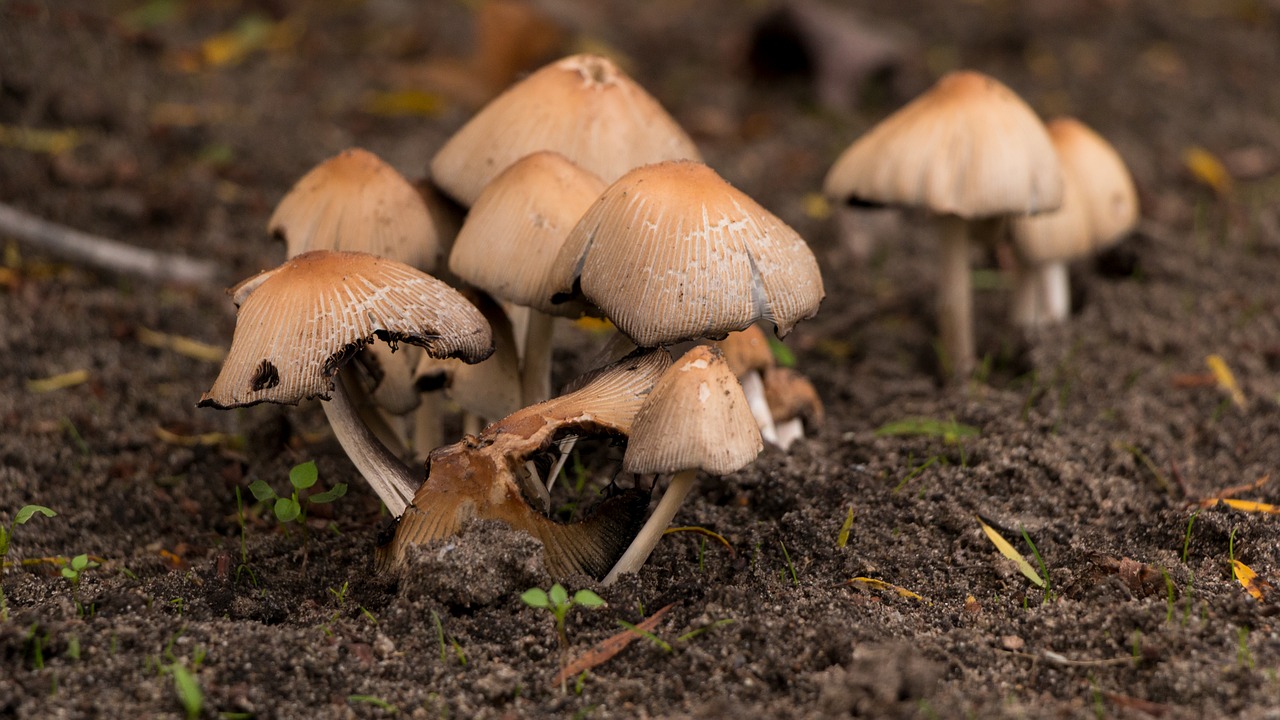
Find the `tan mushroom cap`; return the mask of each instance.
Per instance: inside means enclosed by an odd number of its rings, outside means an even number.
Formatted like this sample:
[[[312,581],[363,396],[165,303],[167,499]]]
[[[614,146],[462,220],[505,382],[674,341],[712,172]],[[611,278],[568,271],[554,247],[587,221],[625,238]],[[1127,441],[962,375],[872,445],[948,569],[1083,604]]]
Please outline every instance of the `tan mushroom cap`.
[[[541,150],[520,159],[494,178],[479,195],[457,237],[449,261],[450,270],[461,279],[501,299],[552,314],[563,314],[568,308],[549,302],[556,283],[549,281],[559,251],[572,228],[606,187],[605,182],[558,153]]]
[[[1093,130],[1076,119],[1063,117],[1055,119],[1046,126],[1057,151],[1064,175],[1074,179],[1081,203],[1088,218],[1089,234],[1094,250],[1101,249],[1112,244],[1134,228],[1138,220],[1139,208],[1136,188],[1125,163],[1113,146]]]
[[[763,372],[775,364],[775,358],[764,331],[757,325],[753,324],[744,330],[730,333],[723,339],[714,343],[720,350],[734,375],[739,378],[751,371]]]
[[[1014,218],[1010,224],[1010,232],[1020,260],[1032,266],[1058,262],[1065,262],[1088,255],[1093,251],[1087,207],[1082,197],[1078,179],[1072,174],[1064,172],[1064,187],[1063,202],[1057,210],[1041,214]]]
[[[824,406],[812,382],[802,374],[790,368],[772,367],[765,371],[763,379],[766,399],[775,421],[781,423],[800,418],[809,429],[821,427],[825,421],[825,411]]]
[[[516,411],[521,405],[519,361],[510,321],[497,303],[481,293],[475,293],[471,300],[488,321],[494,340],[494,353],[481,362],[469,364],[457,359],[448,358],[442,359],[423,354],[415,370],[415,377],[423,379],[433,376],[444,376],[445,391],[461,408],[482,418],[497,419]]]
[[[286,242],[288,256],[293,257],[312,250],[331,250],[363,252],[390,258],[429,272],[439,267],[442,254],[434,222],[418,190],[393,168],[368,151],[353,147],[318,165],[301,178],[279,203],[268,223],[268,231]]]
[[[228,408],[265,402],[292,403],[311,397],[329,398],[336,372],[354,352],[378,338],[392,344],[405,342],[423,347],[429,354],[478,362],[493,352],[490,329],[479,311],[448,285],[404,264],[362,253],[314,251],[297,256],[276,268],[247,279],[229,291],[239,308],[232,346],[212,389],[203,395],[198,405]]]
[[[660,377],[633,421],[624,461],[625,470],[638,474],[668,473],[697,469],[717,475],[731,473],[749,464],[764,448],[760,433],[741,388],[720,352],[712,346],[701,345],[691,349]]]
[[[438,151],[431,164],[432,175],[439,186],[462,203],[471,206],[491,179],[520,158],[540,150],[554,150],[608,183],[640,165],[671,159],[697,159],[701,157],[691,139],[654,98],[606,58],[588,53],[565,57],[531,74],[485,106]]]
[[[936,213],[971,219],[1011,214],[1033,214],[1056,209],[1063,199],[1060,167],[1044,126],[1033,110],[1008,87],[988,76],[972,71],[955,71],[941,78],[934,86],[871,129],[840,155],[825,178],[824,190],[830,197],[926,208]]]
[[[574,278],[583,296],[602,310],[637,345],[648,347],[704,337],[719,337],[765,319],[773,323],[779,335],[785,335],[798,321],[814,316],[825,293],[816,259],[802,238],[794,230],[699,161],[671,161],[635,168],[608,188],[575,226],[558,257],[555,277]],[[573,290],[562,282],[561,292]]]

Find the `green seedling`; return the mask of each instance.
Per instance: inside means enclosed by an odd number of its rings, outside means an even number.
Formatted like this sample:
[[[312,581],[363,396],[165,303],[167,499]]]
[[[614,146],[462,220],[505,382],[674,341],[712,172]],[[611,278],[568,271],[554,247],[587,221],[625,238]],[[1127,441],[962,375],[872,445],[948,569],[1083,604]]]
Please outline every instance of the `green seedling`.
[[[49,508],[40,505],[28,504],[19,510],[7,527],[0,527],[0,561],[7,557],[11,539],[15,528],[25,524],[38,513],[50,518],[57,516],[55,512]]]
[[[433,610],[431,614],[436,628],[440,651],[440,658],[442,663],[447,663],[447,648],[451,647],[459,663],[463,666],[467,666],[467,658],[461,646],[455,638],[446,634],[443,627],[443,624],[438,614]]]
[[[786,566],[791,576],[793,587],[799,587],[798,577],[791,559],[784,543],[780,540],[780,545],[786,562]]]
[[[237,516],[240,532],[241,561],[236,570],[236,581],[239,582],[242,573],[247,573],[255,587],[259,585],[257,576],[249,564],[246,535],[246,516],[244,510],[240,489],[238,486],[235,490],[237,505]]]
[[[81,617],[92,616],[94,609],[92,605],[87,607],[82,604],[78,595],[78,588],[84,573],[91,569],[99,567],[99,563],[92,560],[85,553],[72,558],[67,565],[61,568],[61,574],[70,584],[74,603]]]
[[[348,702],[368,704],[390,713],[395,714],[399,712],[399,708],[393,704],[375,696],[365,695],[348,695]]]
[[[1046,564],[1043,559],[1036,546],[1025,529],[1020,529],[1023,539],[1031,549],[1034,557],[1039,566],[1044,583],[1044,595],[1042,600],[1042,604],[1047,604],[1055,598],[1052,588],[1051,580]]]
[[[175,662],[166,667],[167,672],[173,676],[175,691],[185,710],[188,720],[194,720],[201,715],[204,697],[201,687],[194,674],[179,662]]]
[[[1198,510],[1190,516],[1185,532],[1182,556],[1181,558],[1183,563],[1186,564],[1188,559],[1189,548],[1193,526],[1199,512]]]
[[[648,641],[666,653],[672,653],[673,649],[672,645],[658,637],[655,633],[641,628],[634,624],[621,620],[617,620],[618,625],[631,632],[639,637]]]
[[[973,426],[957,423],[954,419],[943,421],[931,418],[919,417],[904,419],[884,424],[874,432],[879,437],[902,436],[911,436],[934,437],[943,439],[946,444],[957,444],[968,438],[977,438],[980,434],[980,430]]]
[[[343,483],[336,484],[328,491],[311,495],[304,498],[299,493],[314,486],[318,479],[318,468],[313,460],[295,466],[290,470],[289,481],[293,492],[287,497],[279,496],[271,486],[261,479],[254,481],[250,486],[250,491],[259,502],[273,502],[273,511],[278,521],[283,524],[296,521],[305,526],[305,507],[309,505],[330,503],[344,496],[347,490],[347,485]]]
[[[547,592],[538,587],[527,590],[521,596],[521,600],[530,607],[546,609],[554,615],[558,640],[563,651],[569,647],[566,629],[566,620],[569,610],[575,606],[590,608],[603,607],[606,603],[599,595],[589,589],[578,590],[571,599],[566,590],[557,582]]]

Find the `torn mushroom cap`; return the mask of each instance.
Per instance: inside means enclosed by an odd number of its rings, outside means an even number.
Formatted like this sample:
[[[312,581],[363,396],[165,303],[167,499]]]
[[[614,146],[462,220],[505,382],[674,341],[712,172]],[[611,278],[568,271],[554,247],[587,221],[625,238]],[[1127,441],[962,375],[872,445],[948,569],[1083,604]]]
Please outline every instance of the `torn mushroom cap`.
[[[519,159],[538,150],[554,150],[609,183],[639,165],[671,159],[701,158],[692,140],[654,99],[607,58],[583,53],[556,61],[525,78],[484,107],[441,148],[431,162],[432,175],[439,186],[466,206],[475,203],[484,187],[499,173]]]
[[[440,263],[441,250],[432,218],[418,190],[395,170],[370,152],[353,147],[315,167],[300,179],[278,205],[268,224],[268,232],[285,240],[289,258],[314,250],[333,250],[363,252],[390,258],[429,272],[434,271]]]
[[[825,293],[817,262],[804,240],[785,223],[698,161],[671,161],[635,168],[608,188],[574,227],[557,260],[556,278],[574,278],[574,288],[562,279],[561,298],[576,287],[639,346],[648,347],[704,337],[720,337],[764,319],[774,323],[778,335],[785,335],[798,321],[814,316]]]
[[[765,395],[775,421],[781,424],[800,417],[808,429],[820,428],[825,421],[825,412],[823,404],[813,384],[802,374],[790,368],[772,367],[764,372],[764,381]]]
[[[741,331],[733,332],[715,344],[720,350],[734,375],[739,378],[751,371],[763,372],[775,364],[775,359],[765,334],[758,325],[752,325]]]
[[[719,351],[714,346],[695,346],[671,366],[657,382],[633,422],[624,461],[624,469],[635,474],[656,474],[698,469],[717,475],[731,473],[749,464],[764,448],[760,433],[738,382]]]
[[[1098,134],[1078,120],[1064,117],[1052,120],[1047,127],[1066,177],[1073,179],[1089,225],[1089,236],[1094,250],[1105,248],[1120,239],[1137,225],[1139,210],[1137,192],[1127,166],[1114,147]]]
[[[871,129],[840,155],[826,176],[823,190],[832,198],[927,208],[933,212],[971,219],[1011,214],[1032,214],[1053,210],[1061,204],[1063,191],[1059,165],[1045,127],[1033,110],[1010,89],[989,76],[971,71],[955,71],[941,78],[933,87]]]
[[[449,260],[450,270],[461,279],[501,299],[550,314],[574,314],[568,304],[551,304],[551,296],[555,289],[550,277],[558,253],[572,228],[606,187],[604,181],[556,152],[542,151],[524,157],[506,169],[485,187],[470,210],[454,244]]]
[[[468,294],[472,302],[482,313],[491,327],[495,348],[492,355],[479,363],[468,364],[456,359],[438,359],[424,354],[419,361],[414,374],[420,388],[435,388],[443,385],[448,396],[464,410],[484,419],[502,418],[520,408],[521,394],[519,363],[511,323],[502,309],[493,299],[481,293]]]
[[[279,267],[253,276],[229,291],[239,308],[232,346],[212,390],[203,395],[198,405],[225,408],[251,405],[261,402],[295,403],[309,397],[329,398],[335,373],[357,349],[379,338],[391,344],[405,342],[423,347],[431,355],[477,362],[491,354],[493,346],[489,328],[480,312],[449,286],[404,264],[362,253],[314,251],[294,257]]]

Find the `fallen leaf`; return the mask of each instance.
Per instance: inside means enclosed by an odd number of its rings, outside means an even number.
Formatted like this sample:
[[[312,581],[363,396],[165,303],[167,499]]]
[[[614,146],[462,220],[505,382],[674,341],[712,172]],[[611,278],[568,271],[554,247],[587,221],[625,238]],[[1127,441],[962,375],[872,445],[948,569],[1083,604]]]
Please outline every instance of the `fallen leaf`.
[[[364,111],[370,114],[383,117],[437,117],[444,111],[446,103],[438,94],[416,90],[401,90],[397,91],[369,93],[363,104]]]
[[[1256,572],[1239,560],[1232,560],[1233,574],[1235,578],[1249,594],[1259,601],[1263,601],[1266,593],[1273,587],[1269,582],[1257,578]]]
[[[1184,165],[1194,178],[1221,195],[1228,195],[1233,190],[1233,179],[1220,160],[1205,148],[1198,146],[1192,146],[1185,149],[1183,153],[1183,161]]]
[[[731,556],[737,555],[727,539],[721,535],[703,527],[691,526],[684,527],[676,527],[665,530],[663,534],[665,535],[685,532],[699,534],[713,539],[717,541],[726,548]]]
[[[1247,404],[1245,396],[1237,383],[1233,374],[1222,357],[1216,354],[1211,354],[1206,359],[1206,364],[1213,375],[1218,385],[1228,393],[1236,406],[1243,409]]]
[[[226,447],[237,448],[243,445],[243,437],[226,433],[214,432],[191,435],[183,435],[169,431],[161,427],[156,427],[154,431],[157,438],[168,444],[184,447]]]
[[[1015,563],[1020,571],[1037,587],[1044,588],[1045,582],[1030,563],[1007,542],[1000,534],[981,519],[977,518],[982,530],[1003,556]]]
[[[854,507],[850,505],[847,516],[842,525],[839,531],[837,539],[837,547],[843,548],[847,545],[855,517]]]
[[[169,350],[188,357],[209,362],[220,362],[225,358],[226,350],[222,347],[201,342],[187,337],[169,334],[140,327],[136,330],[136,337],[142,344],[150,346]]]
[[[75,148],[81,141],[80,133],[72,129],[62,130],[50,130],[0,124],[0,146],[9,147],[30,152],[54,155],[62,154]]]
[[[31,379],[26,382],[26,387],[29,392],[36,393],[46,393],[68,388],[84,383],[90,378],[87,370],[76,370],[38,379]]]
[[[812,192],[805,195],[803,199],[803,207],[805,215],[810,218],[817,220],[824,220],[828,218],[832,212],[831,204],[825,196],[820,193]]]
[[[559,687],[569,679],[608,661],[641,636],[635,630],[651,632],[657,627],[659,621],[675,604],[671,603],[658,610],[648,618],[635,625],[634,629],[627,629],[608,638],[595,645],[586,653],[567,664],[552,680],[553,687]]]
[[[846,581],[845,585],[856,587],[867,590],[873,590],[890,591],[903,598],[922,601],[925,599],[918,594],[906,589],[879,579],[864,577],[856,577]]]

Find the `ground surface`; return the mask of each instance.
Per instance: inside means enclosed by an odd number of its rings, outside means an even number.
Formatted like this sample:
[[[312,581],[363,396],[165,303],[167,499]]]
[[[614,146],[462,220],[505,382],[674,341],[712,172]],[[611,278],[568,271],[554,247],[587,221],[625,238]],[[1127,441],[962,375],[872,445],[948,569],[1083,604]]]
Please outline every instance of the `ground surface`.
[[[827,403],[828,425],[813,437],[725,479],[704,478],[676,522],[721,532],[733,551],[689,533],[667,536],[643,572],[605,590],[577,577],[568,586],[599,588],[609,607],[569,615],[572,657],[671,602],[654,631],[672,650],[642,639],[563,690],[552,681],[562,659],[550,616],[519,601],[524,589],[547,585],[535,545],[491,527],[421,554],[400,578],[371,572],[380,505],[339,450],[315,405],[221,412],[193,407],[218,365],[155,344],[149,330],[226,346],[235,317],[222,288],[284,257],[263,231],[272,206],[308,167],[352,144],[370,148],[413,177],[469,111],[456,94],[386,95],[419,86],[428,62],[469,53],[471,12],[465,3],[342,2],[303,8],[288,2],[151,3],[141,15],[122,2],[0,2],[0,200],[60,223],[145,246],[217,260],[226,270],[212,287],[178,287],[98,273],[23,245],[7,245],[0,298],[0,520],[35,502],[59,512],[17,528],[3,578],[8,620],[0,620],[0,717],[182,716],[172,666],[186,667],[202,691],[201,716],[410,717],[1277,717],[1280,690],[1276,592],[1253,599],[1230,574],[1233,556],[1274,583],[1280,570],[1280,541],[1273,516],[1194,503],[1280,469],[1280,288],[1274,272],[1280,252],[1280,7],[1263,1],[857,2],[868,17],[913,36],[898,93],[872,86],[858,110],[821,108],[804,80],[753,85],[742,61],[761,3],[548,1],[546,9],[566,30],[560,48],[607,47],[693,132],[711,165],[801,231],[821,259],[829,292],[821,313],[787,340]],[[842,146],[946,69],[970,66],[1001,77],[1043,114],[1074,113],[1114,142],[1135,173],[1146,216],[1139,233],[1101,261],[1073,267],[1077,313],[1064,327],[1026,339],[1005,328],[1007,289],[987,267],[977,306],[983,373],[967,388],[943,388],[934,380],[931,229],[920,217],[877,219],[880,247],[860,262],[812,196]],[[283,491],[290,466],[314,458],[322,486],[350,482],[348,497],[313,513],[309,535],[282,532],[266,509],[235,500],[257,478]],[[981,533],[979,513],[1025,552],[1021,529],[1035,542],[1053,583],[1049,601]],[[972,426],[977,436],[877,435],[878,428],[910,417]],[[1226,360],[1249,404],[1239,409],[1207,373],[1210,353]],[[14,127],[77,132],[81,144],[60,156]],[[1212,162],[1191,173],[1185,153],[1198,146],[1222,161],[1235,182],[1211,189]],[[82,553],[100,562],[73,587],[55,563]],[[221,57],[206,40],[238,26],[244,57]],[[887,581],[923,599],[845,584],[855,576]],[[29,382],[78,371],[85,381],[52,391]],[[1280,478],[1237,496],[1280,503]],[[203,432],[239,436],[240,443],[193,444]],[[417,113],[393,115],[378,101],[397,100]],[[854,518],[843,548],[836,541],[851,508]]]

